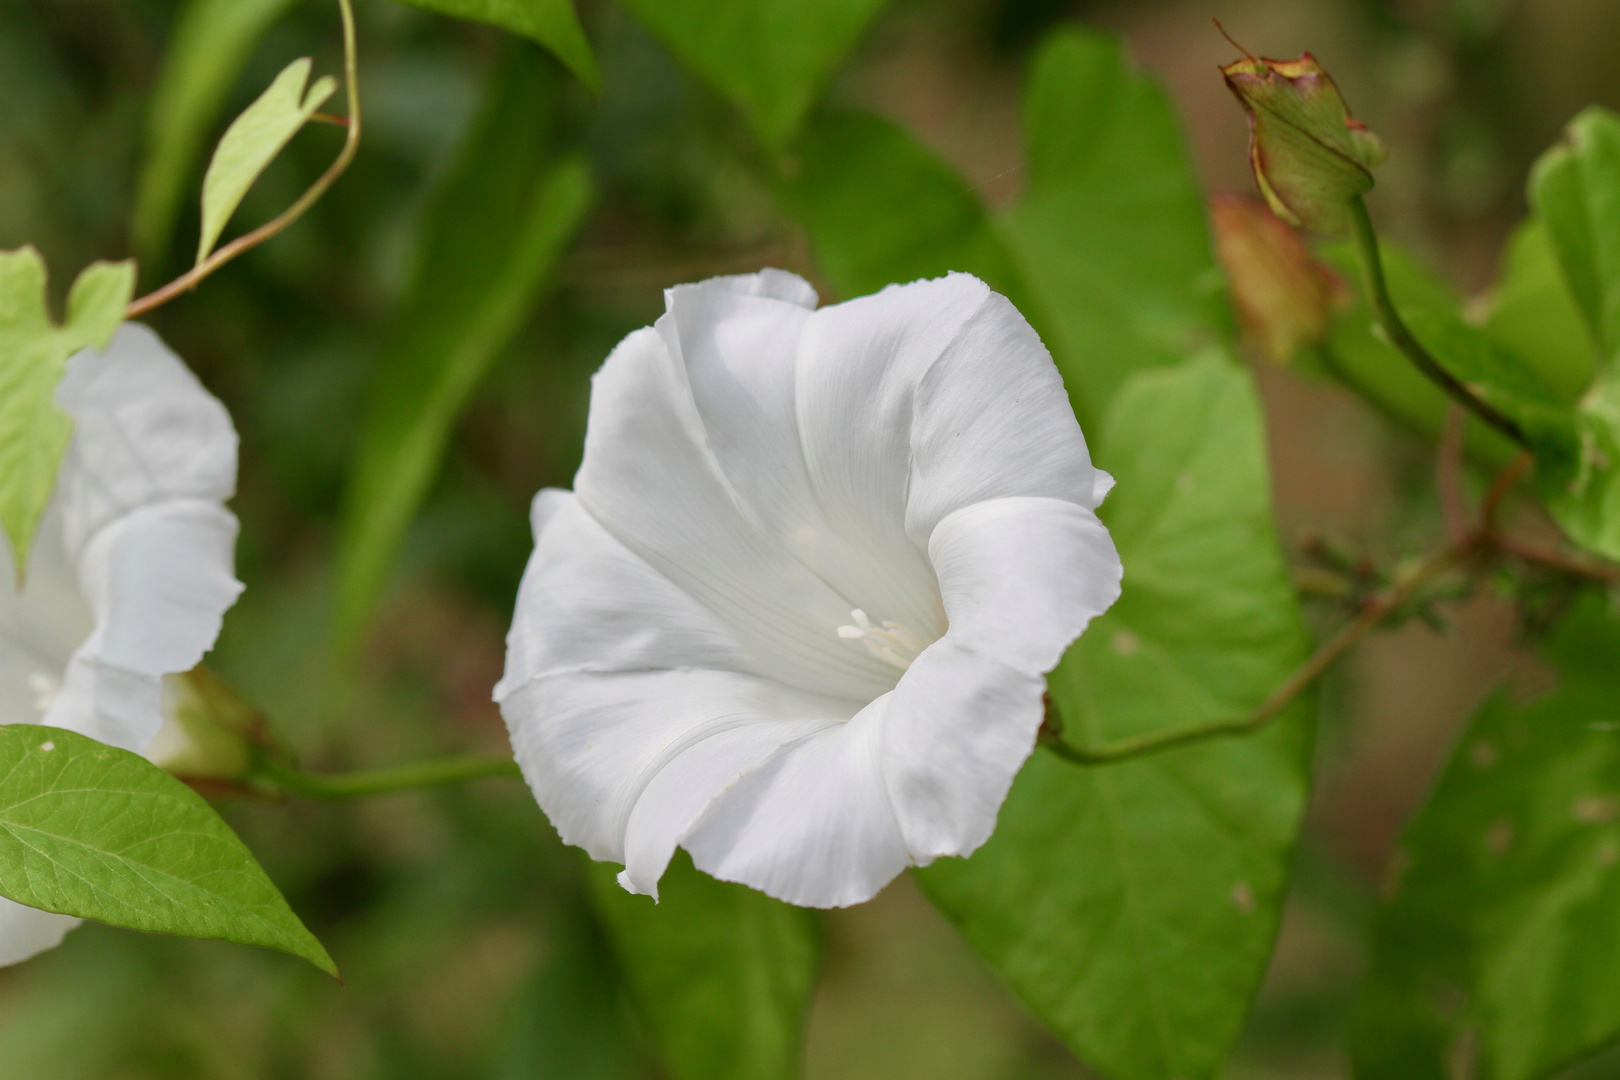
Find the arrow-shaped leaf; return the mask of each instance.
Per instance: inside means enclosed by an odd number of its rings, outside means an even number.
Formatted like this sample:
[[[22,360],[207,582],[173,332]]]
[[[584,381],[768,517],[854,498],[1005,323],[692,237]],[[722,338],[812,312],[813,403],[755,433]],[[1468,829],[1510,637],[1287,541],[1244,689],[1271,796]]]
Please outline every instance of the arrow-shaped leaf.
[[[304,92],[312,64],[307,57],[288,64],[267,90],[230,125],[219,143],[205,176],[202,200],[202,228],[196,263],[201,264],[212,250],[228,222],[250,187],[322,103],[337,89],[337,79],[325,75]]]
[[[26,246],[14,252],[0,252],[0,523],[11,543],[20,581],[34,533],[48,501],[72,433],[71,420],[54,405],[53,395],[69,357],[85,347],[104,348],[122,320],[134,286],[135,263],[94,263],[80,274],[69,293],[66,325],[55,327],[46,310],[46,267],[36,248]]]
[[[336,977],[337,969],[325,949],[304,926],[245,846],[200,795],[139,756],[60,728],[20,724],[0,727],[0,894],[23,905],[139,930],[269,947],[300,957]]]

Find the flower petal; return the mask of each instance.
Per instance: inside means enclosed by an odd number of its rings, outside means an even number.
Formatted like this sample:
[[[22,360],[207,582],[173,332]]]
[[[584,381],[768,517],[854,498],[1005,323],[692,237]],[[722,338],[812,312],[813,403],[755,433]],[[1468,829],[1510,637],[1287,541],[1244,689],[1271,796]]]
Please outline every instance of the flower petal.
[[[80,582],[96,618],[96,629],[72,656],[62,691],[45,722],[75,730],[121,748],[142,752],[161,727],[161,677],[193,668],[216,640],[225,613],[243,589],[232,573],[237,520],[219,504],[196,500],[169,500],[141,507],[113,520],[90,539],[79,559]]]
[[[626,890],[658,897],[657,884],[678,845],[684,841],[708,807],[745,776],[787,748],[838,725],[838,719],[772,720],[715,726],[660,768],[640,795],[628,820],[625,841],[625,869],[617,879]]]
[[[510,689],[500,701],[518,761],[536,797],[565,842],[581,846],[595,859],[626,862],[626,836],[633,810],[663,768],[720,733],[768,724],[777,725],[784,743],[854,712],[857,703],[821,699],[761,678],[733,672],[696,670],[601,672],[574,672],[538,676]],[[693,814],[726,782],[722,773],[708,791],[690,787],[684,794],[701,800]],[[659,804],[653,807],[673,819],[680,808]],[[685,830],[686,821],[671,821],[677,834]]]
[[[34,721],[64,727],[132,751],[142,751],[161,726],[161,676],[193,668],[217,637],[223,614],[242,591],[232,572],[237,521],[220,503],[234,488],[237,440],[227,412],[148,328],[125,323],[105,352],[84,351],[72,357],[55,399],[75,421],[75,431],[39,541],[29,585],[22,596],[0,599],[0,629],[9,647],[0,666],[0,689],[10,703],[0,722]],[[14,667],[39,668],[24,677],[62,683],[54,694],[37,694],[48,709],[17,715]],[[25,635],[34,645],[28,656],[10,640]]]
[[[892,286],[879,293],[817,311],[807,328],[800,361],[800,424],[810,471],[835,521],[864,517],[890,536],[901,530],[923,549],[934,525],[949,512],[976,501],[1013,495],[1040,495],[1094,507],[1101,488],[1061,379],[1045,346],[1010,302],[970,275],[952,274],[945,278]]]
[[[1053,670],[1069,645],[1084,631],[1090,620],[1109,608],[1119,596],[1123,567],[1110,535],[1093,511],[1072,502],[1040,497],[1009,497],[974,503],[947,515],[930,534],[929,550],[950,622],[950,638],[969,643],[1009,665],[1034,675]]]
[[[911,862],[893,812],[879,762],[884,717],[890,697],[884,694],[848,721],[793,744],[744,775],[712,802],[681,845],[691,853],[695,866],[719,879],[739,882],[790,903],[816,907],[842,907],[867,901]]]
[[[71,655],[94,629],[94,617],[80,594],[76,566],[68,556],[62,538],[62,517],[58,500],[52,500],[37,530],[23,590],[17,592],[12,585],[16,578],[9,545],[0,543],[0,723],[38,723],[56,694]]]
[[[80,919],[24,906],[0,897],[0,966],[15,964],[58,945],[67,932],[80,924]]]
[[[94,533],[115,518],[143,506],[172,499],[197,499],[221,503],[233,495],[237,470],[237,438],[227,411],[147,326],[125,322],[105,351],[83,350],[71,359],[56,393],[57,404],[75,421],[75,433],[58,484],[68,548],[75,556]]]
[[[536,545],[523,577],[508,638],[505,676],[494,692],[499,702],[528,680],[541,675],[583,671],[626,671],[684,667],[708,668],[758,674],[757,665],[713,614],[617,541],[588,514],[573,493],[549,488],[537,494],[533,508]]]
[[[575,483],[580,504],[617,540],[709,610],[773,678],[812,693],[875,696],[892,685],[892,672],[880,661],[837,637],[837,627],[848,621],[852,605],[758,527],[715,461],[684,368],[671,356],[657,330],[647,329],[631,334],[614,351],[594,379],[584,458]]]
[[[924,866],[941,856],[970,854],[989,838],[1014,777],[1030,754],[1045,711],[1045,680],[1040,674],[1015,667],[959,638],[954,631],[925,651],[909,669],[889,697],[881,729],[880,758],[894,817],[913,863]]]

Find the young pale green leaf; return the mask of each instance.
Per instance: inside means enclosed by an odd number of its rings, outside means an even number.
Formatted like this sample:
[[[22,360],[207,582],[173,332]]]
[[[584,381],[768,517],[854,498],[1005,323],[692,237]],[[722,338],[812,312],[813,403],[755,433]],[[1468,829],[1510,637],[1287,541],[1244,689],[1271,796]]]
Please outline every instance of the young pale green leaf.
[[[372,388],[348,494],[340,546],[339,594],[336,637],[345,652],[356,643],[382,590],[406,530],[437,471],[452,428],[479,382],[530,313],[548,271],[582,222],[594,197],[588,164],[578,155],[558,156],[550,115],[558,94],[539,52],[524,46],[495,78],[489,100],[457,162],[436,193],[423,225],[420,267],[382,354],[384,360]]]
[[[139,756],[63,729],[20,724],[0,727],[0,894],[23,905],[139,930],[269,947],[301,957],[335,977],[338,971],[326,951],[300,921],[244,845],[199,794]]]
[[[222,138],[205,175],[202,199],[202,225],[196,262],[200,264],[207,258],[249,188],[317,109],[337,89],[338,81],[330,75],[320,78],[304,92],[312,64],[308,57],[293,61],[276,78],[268,89],[231,124]]]
[[[1171,106],[1159,85],[1128,69],[1117,42],[1101,35],[1072,29],[1058,34],[1039,51],[1027,94],[1028,184],[1024,199],[998,218],[988,218],[968,183],[888,122],[836,113],[812,124],[800,149],[800,172],[783,186],[788,205],[807,227],[824,271],[844,294],[857,295],[885,284],[958,270],[976,273],[1014,300],[1054,354],[1083,425],[1099,421],[1110,397],[1128,376],[1146,366],[1180,362],[1197,346],[1218,340],[1229,331],[1201,199]]]
[[[1538,217],[1529,217],[1515,230],[1505,249],[1501,273],[1491,293],[1482,329],[1497,343],[1515,355],[1542,378],[1561,400],[1574,404],[1592,383],[1597,355],[1593,337],[1566,283],[1545,225]]]
[[[147,121],[147,151],[138,182],[131,226],[132,246],[150,270],[168,250],[176,215],[210,127],[215,122],[238,75],[260,38],[297,0],[190,0],[180,9],[152,96]]]
[[[592,896],[644,1029],[674,1080],[787,1080],[795,1075],[805,1015],[819,964],[818,927],[814,912],[787,905],[740,885],[718,881],[696,870],[684,851],[679,851],[660,883],[660,901],[626,892],[616,883],[614,867],[599,862],[588,865]]]
[[[1548,499],[1550,508],[1573,541],[1606,557],[1620,559],[1620,117],[1597,107],[1582,112],[1569,126],[1566,141],[1545,154],[1532,171],[1530,197],[1537,214],[1546,226],[1566,281],[1599,345],[1601,360],[1592,386],[1580,403],[1577,418],[1581,453],[1574,481]]]
[[[919,874],[927,890],[1026,1001],[1076,1052],[1115,1080],[1191,1080],[1212,1075],[1236,1037],[1273,945],[1294,841],[1307,800],[1310,707],[1299,701],[1262,734],[1222,739],[1112,765],[1079,768],[1038,750],[1017,779],[990,841],[968,860],[942,860]],[[1068,740],[1090,745],[1159,728],[1240,716],[1257,707],[1309,651],[1272,523],[1261,411],[1247,373],[1221,357],[1209,356],[1136,376],[1118,394],[1096,445],[1096,460],[1119,480],[1102,511],[1126,567],[1122,598],[1072,647],[1048,682]]]
[[[1392,866],[1391,895],[1375,917],[1370,967],[1357,1002],[1351,1042],[1357,1076],[1370,1080],[1445,1079],[1463,1052],[1475,1062],[1470,1075],[1486,1080],[1530,1080],[1550,1076],[1620,1035],[1620,859],[1620,733],[1613,723],[1620,694],[1620,626],[1600,597],[1590,596],[1562,623],[1546,651],[1560,677],[1556,691],[1524,706],[1499,695],[1487,704],[1465,732],[1431,799],[1408,827]]]
[[[54,326],[46,310],[46,265],[32,245],[12,252],[0,252],[0,522],[11,545],[19,576],[24,574],[33,536],[54,487],[58,468],[71,439],[71,422],[54,404],[54,393],[69,358],[82,348],[104,348],[121,322],[134,288],[135,263],[96,263],[82,271],[70,290],[65,325]]]
[[[453,17],[492,24],[538,43],[551,51],[582,81],[594,91],[600,91],[601,77],[597,62],[578,19],[572,0],[402,0],[411,5]]]
[[[626,6],[689,67],[740,108],[762,141],[779,148],[793,135],[828,76],[850,50],[885,0],[627,0]]]

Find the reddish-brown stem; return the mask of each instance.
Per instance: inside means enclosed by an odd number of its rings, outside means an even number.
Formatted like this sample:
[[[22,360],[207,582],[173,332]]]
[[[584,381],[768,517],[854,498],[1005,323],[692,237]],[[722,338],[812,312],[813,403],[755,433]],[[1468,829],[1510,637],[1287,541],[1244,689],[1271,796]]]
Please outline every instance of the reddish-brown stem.
[[[1488,491],[1480,509],[1481,529],[1488,534],[1494,533],[1498,513],[1502,504],[1515,485],[1533,465],[1533,456],[1526,452],[1519,455],[1497,475]]]
[[[1467,413],[1461,405],[1453,401],[1448,403],[1436,464],[1436,484],[1448,538],[1454,544],[1463,540],[1468,534],[1469,528],[1467,507],[1462,489],[1462,461]]]
[[[1540,545],[1531,541],[1509,536],[1495,535],[1489,540],[1493,547],[1525,562],[1543,566],[1563,573],[1612,586],[1620,586],[1620,567]]]

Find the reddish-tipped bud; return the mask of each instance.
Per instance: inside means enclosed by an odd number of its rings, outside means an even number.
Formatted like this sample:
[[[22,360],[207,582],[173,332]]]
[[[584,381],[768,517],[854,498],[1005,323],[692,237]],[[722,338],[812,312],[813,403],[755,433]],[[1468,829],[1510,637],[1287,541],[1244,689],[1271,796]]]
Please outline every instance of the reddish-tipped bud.
[[[1378,138],[1350,116],[1346,104],[1330,77],[1308,52],[1294,61],[1273,61],[1250,56],[1219,69],[1247,114],[1250,126],[1250,158],[1256,182],[1274,212],[1287,223],[1327,234],[1340,234],[1349,227],[1349,200],[1373,187],[1372,169],[1383,161],[1387,153]]]
[[[1251,196],[1225,193],[1212,197],[1211,211],[1218,255],[1224,269],[1245,339],[1254,353],[1278,364],[1287,364],[1301,348],[1326,339],[1332,314],[1354,302],[1348,286],[1332,269],[1313,257],[1298,231],[1275,216],[1262,201]]]

